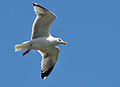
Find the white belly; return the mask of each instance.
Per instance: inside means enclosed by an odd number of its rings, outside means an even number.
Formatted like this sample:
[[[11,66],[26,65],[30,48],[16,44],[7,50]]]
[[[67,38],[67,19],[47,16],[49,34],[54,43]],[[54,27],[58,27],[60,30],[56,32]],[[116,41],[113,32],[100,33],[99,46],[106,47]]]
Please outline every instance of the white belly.
[[[34,39],[30,41],[30,46],[31,44],[30,49],[38,50],[43,48],[50,47],[51,46],[51,42],[45,38],[36,38],[38,39]]]

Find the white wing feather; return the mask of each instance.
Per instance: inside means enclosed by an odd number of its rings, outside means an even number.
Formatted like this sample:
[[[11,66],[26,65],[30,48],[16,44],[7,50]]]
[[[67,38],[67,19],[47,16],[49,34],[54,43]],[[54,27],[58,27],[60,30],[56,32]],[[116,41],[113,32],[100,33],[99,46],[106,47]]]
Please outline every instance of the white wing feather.
[[[37,16],[33,24],[32,31],[32,35],[31,39],[35,39],[41,37],[48,37],[50,34],[49,29],[52,22],[56,19],[56,15],[55,15],[51,12],[39,5],[35,4],[33,4],[35,12]]]
[[[52,48],[42,50],[38,50],[38,52],[40,52],[42,56],[41,67],[41,75],[42,79],[45,79],[51,72],[54,67],[55,63],[56,64],[58,57],[59,52],[59,48],[55,47],[50,47]]]

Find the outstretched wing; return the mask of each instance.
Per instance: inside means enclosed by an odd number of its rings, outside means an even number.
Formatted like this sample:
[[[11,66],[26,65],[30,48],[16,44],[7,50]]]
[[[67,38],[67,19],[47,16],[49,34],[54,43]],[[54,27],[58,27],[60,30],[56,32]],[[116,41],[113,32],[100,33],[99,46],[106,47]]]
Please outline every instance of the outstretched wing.
[[[48,77],[49,73],[50,74],[54,67],[57,61],[59,52],[59,48],[55,47],[51,47],[51,48],[43,50],[38,50],[41,54],[42,55],[41,68],[41,75],[42,79],[46,79],[44,78]]]
[[[37,16],[33,24],[32,31],[32,35],[31,39],[35,39],[41,37],[48,37],[50,34],[49,29],[52,22],[56,19],[56,15],[55,15],[51,12],[43,7],[34,3],[33,4],[34,10]]]

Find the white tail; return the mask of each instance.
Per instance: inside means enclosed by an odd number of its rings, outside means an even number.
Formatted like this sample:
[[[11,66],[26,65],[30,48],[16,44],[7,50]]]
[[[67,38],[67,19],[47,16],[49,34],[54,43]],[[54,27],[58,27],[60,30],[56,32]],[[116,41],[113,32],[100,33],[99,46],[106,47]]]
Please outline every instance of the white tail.
[[[28,49],[29,43],[25,42],[22,44],[15,45],[15,51],[20,51],[26,49]]]

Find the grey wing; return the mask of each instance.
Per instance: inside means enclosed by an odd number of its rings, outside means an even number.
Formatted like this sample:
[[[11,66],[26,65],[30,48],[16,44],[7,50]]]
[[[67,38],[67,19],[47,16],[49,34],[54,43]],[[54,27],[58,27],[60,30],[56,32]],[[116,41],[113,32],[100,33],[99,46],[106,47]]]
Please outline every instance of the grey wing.
[[[32,34],[31,39],[35,39],[41,37],[48,37],[50,34],[49,29],[52,22],[56,19],[56,15],[55,15],[51,12],[41,6],[34,3],[33,5],[34,9],[35,12],[37,16],[33,24],[32,30]]]
[[[42,56],[41,67],[41,75],[42,79],[46,79],[44,78],[48,77],[49,73],[50,74],[54,67],[58,59],[59,49],[60,48],[55,47],[51,47],[51,48],[44,50],[38,50],[38,52],[40,52]]]

